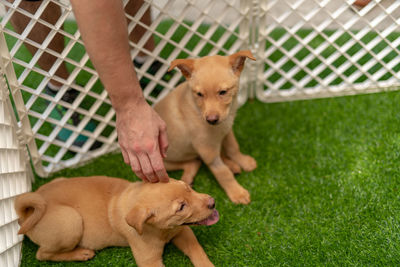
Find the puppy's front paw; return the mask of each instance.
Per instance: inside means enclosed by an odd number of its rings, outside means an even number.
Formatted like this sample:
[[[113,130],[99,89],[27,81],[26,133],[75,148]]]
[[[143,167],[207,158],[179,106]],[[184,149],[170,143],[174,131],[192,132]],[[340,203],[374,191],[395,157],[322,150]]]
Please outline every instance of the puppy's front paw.
[[[236,204],[244,204],[246,205],[250,203],[251,202],[249,193],[247,190],[240,186],[234,190],[229,191],[228,194],[228,195],[232,202],[233,202]]]
[[[253,171],[257,166],[257,164],[256,160],[252,157],[248,155],[243,155],[242,160],[241,158],[240,164],[243,170],[247,172]]]
[[[86,261],[93,258],[95,256],[95,252],[94,251],[89,249],[79,248],[76,252],[76,254],[75,255],[77,259],[75,260],[82,261]]]

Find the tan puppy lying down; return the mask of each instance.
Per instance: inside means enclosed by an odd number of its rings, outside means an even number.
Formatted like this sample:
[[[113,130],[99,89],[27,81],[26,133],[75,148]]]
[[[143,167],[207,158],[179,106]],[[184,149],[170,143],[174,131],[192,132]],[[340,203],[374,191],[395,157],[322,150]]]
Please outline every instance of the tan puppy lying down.
[[[18,234],[25,234],[40,247],[35,257],[40,260],[67,261],[85,261],[95,256],[94,251],[110,246],[130,246],[137,264],[141,266],[162,266],[162,255],[165,243],[171,241],[190,258],[194,266],[213,266],[188,225],[194,224],[203,225],[211,225],[217,222],[219,218],[214,199],[208,195],[195,192],[184,182],[171,179],[169,183],[159,183],[153,184],[140,182],[132,183],[122,179],[99,176],[64,179],[60,178],[42,186],[36,192],[23,194],[16,199],[15,208],[19,218],[20,229]]]
[[[172,61],[170,70],[177,66],[187,80],[156,104],[154,108],[166,123],[169,145],[167,156],[164,162],[167,170],[185,170],[181,179],[191,185],[201,163],[200,159],[204,161],[210,169],[231,200],[236,203],[250,204],[250,194],[235,179],[233,173],[238,173],[242,170],[251,171],[256,168],[256,161],[251,157],[240,152],[239,147],[232,130],[233,121],[238,107],[237,98],[239,87],[239,79],[246,57],[255,60],[250,51],[241,51],[230,56],[209,56],[197,59],[179,59]]]

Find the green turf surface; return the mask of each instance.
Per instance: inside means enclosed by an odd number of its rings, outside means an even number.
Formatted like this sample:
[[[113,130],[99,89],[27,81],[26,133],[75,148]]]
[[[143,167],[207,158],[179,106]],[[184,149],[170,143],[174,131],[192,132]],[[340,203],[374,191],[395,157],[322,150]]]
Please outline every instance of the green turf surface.
[[[238,174],[237,179],[251,193],[252,203],[248,206],[232,204],[206,167],[202,167],[195,180],[194,189],[211,195],[216,198],[217,207],[222,217],[215,226],[192,228],[212,262],[217,266],[346,266],[350,265],[367,266],[398,266],[400,262],[400,206],[399,202],[400,176],[400,114],[398,110],[400,99],[400,92],[378,94],[272,104],[264,104],[256,101],[247,103],[239,111],[234,127],[242,151],[255,157],[259,166],[254,172]],[[65,170],[57,174],[68,177],[84,175],[107,175],[136,180],[129,167],[124,164],[120,154],[102,156],[84,167]],[[83,263],[39,263],[43,266],[136,266],[129,248],[108,248],[98,252],[91,261]],[[172,245],[167,245],[164,254],[165,266],[190,266],[190,260]],[[40,265],[34,258],[37,246],[26,239],[23,248],[22,266]],[[49,180],[37,179],[34,189]],[[171,177],[179,178],[181,172],[171,172]]]

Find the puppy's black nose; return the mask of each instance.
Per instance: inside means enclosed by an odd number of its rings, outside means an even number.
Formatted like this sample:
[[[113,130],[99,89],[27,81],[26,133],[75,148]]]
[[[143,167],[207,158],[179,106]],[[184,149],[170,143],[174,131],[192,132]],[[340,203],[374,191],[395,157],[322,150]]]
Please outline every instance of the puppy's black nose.
[[[211,197],[209,200],[208,204],[208,208],[210,209],[214,209],[215,207],[215,199]]]
[[[205,117],[207,118],[206,119],[209,124],[214,125],[218,122],[219,118],[219,116],[217,115],[209,115]]]

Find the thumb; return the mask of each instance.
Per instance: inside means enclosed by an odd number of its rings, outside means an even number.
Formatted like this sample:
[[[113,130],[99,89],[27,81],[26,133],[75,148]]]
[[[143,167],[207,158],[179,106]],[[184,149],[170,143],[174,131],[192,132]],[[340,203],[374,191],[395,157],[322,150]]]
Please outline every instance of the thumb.
[[[162,127],[160,130],[159,135],[159,142],[160,152],[163,158],[165,158],[167,156],[168,142],[166,127]]]

